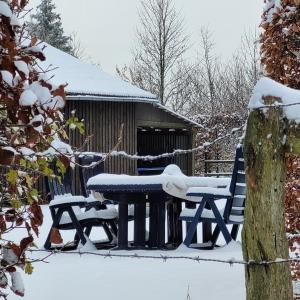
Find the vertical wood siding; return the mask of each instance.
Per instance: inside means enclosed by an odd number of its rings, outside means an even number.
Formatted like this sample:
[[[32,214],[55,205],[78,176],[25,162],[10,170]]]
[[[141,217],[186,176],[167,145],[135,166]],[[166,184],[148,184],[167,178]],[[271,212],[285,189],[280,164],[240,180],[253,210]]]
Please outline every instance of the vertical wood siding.
[[[70,131],[70,144],[78,148],[83,151],[104,152],[108,152],[114,148],[118,140],[121,124],[124,124],[123,139],[121,144],[118,150],[125,151],[132,154],[136,153],[137,141],[135,110],[135,103],[106,102],[88,101],[72,101],[68,101],[68,104],[65,109],[66,117],[70,116],[72,110],[76,110],[76,114],[80,119],[84,119],[85,129],[85,135],[83,136],[78,133],[78,131]],[[109,158],[105,163],[104,168],[105,172],[119,174],[124,173],[133,175],[136,174],[136,162],[120,158]],[[84,149],[80,149],[84,143],[85,137],[92,135],[92,137]]]

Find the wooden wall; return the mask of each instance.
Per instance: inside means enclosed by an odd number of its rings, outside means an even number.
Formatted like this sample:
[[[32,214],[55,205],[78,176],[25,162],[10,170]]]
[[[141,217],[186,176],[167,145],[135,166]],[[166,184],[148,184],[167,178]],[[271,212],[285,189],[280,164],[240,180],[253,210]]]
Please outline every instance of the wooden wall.
[[[75,109],[76,111],[76,116],[84,120],[86,131],[84,137],[77,133],[70,131],[70,143],[76,147],[83,151],[108,152],[116,145],[119,135],[121,124],[124,124],[123,140],[118,150],[126,151],[127,153],[136,154],[137,141],[135,110],[135,103],[129,103],[102,101],[95,101],[69,100],[65,110],[66,115],[70,115],[70,112]],[[104,172],[118,174],[124,173],[129,174],[136,174],[136,161],[131,161],[127,159],[115,158],[110,158],[105,163]],[[84,149],[80,149],[85,139],[88,135],[93,135]]]

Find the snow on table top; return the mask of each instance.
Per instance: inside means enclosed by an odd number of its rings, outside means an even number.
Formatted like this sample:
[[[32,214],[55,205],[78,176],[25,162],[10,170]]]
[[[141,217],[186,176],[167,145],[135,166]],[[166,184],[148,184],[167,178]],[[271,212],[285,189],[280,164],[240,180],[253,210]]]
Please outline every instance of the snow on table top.
[[[102,97],[130,98],[128,100],[134,101],[151,102],[157,102],[156,96],[116,77],[108,74],[104,72],[95,66],[84,62],[64,52],[45,43],[41,45],[46,45],[44,52],[47,61],[41,63],[41,66],[45,69],[47,69],[51,63],[52,67],[59,67],[46,75],[50,76],[55,75],[50,81],[57,85],[68,83],[67,87],[65,89],[67,93],[74,94],[85,97],[86,96],[88,101],[89,95],[98,96],[100,101]],[[93,98],[93,100],[97,100],[97,98]]]
[[[101,185],[130,185],[159,184],[165,184],[170,181],[182,188],[186,188],[186,185],[193,186],[210,186],[214,187],[222,185],[223,186],[227,186],[231,180],[227,178],[195,177],[186,176],[182,173],[180,169],[177,165],[172,164],[166,167],[162,174],[158,175],[142,176],[134,176],[122,174],[121,175],[111,174],[105,174],[105,173],[94,176],[89,179],[87,183],[88,186]]]
[[[110,174],[100,174],[93,177],[88,180],[87,184],[88,186],[103,185],[151,185],[155,184],[162,185],[163,190],[167,193],[173,196],[184,199],[192,201],[199,201],[199,198],[190,197],[186,195],[188,188],[195,186],[198,187],[212,187],[212,188],[221,186],[224,187],[228,186],[230,183],[230,178],[219,178],[205,177],[187,176],[182,173],[180,169],[177,165],[172,164],[167,166],[164,171],[161,175],[141,176],[120,175]]]
[[[300,105],[295,105],[295,103],[300,103],[300,91],[287,87],[268,78],[261,78],[255,86],[248,108],[253,109],[265,106],[262,99],[265,96],[272,96],[277,97],[281,99],[282,103],[276,103],[273,105],[291,105],[283,107],[284,115],[290,120],[300,123]]]

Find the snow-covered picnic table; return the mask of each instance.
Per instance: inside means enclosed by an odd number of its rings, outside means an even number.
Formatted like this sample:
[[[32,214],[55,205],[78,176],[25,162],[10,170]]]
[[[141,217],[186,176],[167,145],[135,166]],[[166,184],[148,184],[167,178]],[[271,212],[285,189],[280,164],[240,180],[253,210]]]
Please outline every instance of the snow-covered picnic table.
[[[195,186],[202,187],[225,187],[229,185],[230,179],[224,178],[190,177],[183,174],[178,166],[174,165],[170,165],[165,168],[163,173],[159,175],[143,176],[138,176],[107,174],[100,174],[89,179],[87,186],[93,193],[96,198],[103,199],[103,196],[116,202],[119,204],[118,233],[118,249],[128,249],[128,205],[134,204],[134,241],[133,246],[143,249],[146,245],[146,205],[148,202],[150,207],[149,222],[149,241],[147,247],[152,248],[163,248],[170,245],[177,246],[182,242],[182,227],[179,218],[182,201],[200,201],[192,197],[186,196],[187,190],[191,187]],[[167,208],[168,240],[167,245],[165,242],[165,222],[166,210]]]

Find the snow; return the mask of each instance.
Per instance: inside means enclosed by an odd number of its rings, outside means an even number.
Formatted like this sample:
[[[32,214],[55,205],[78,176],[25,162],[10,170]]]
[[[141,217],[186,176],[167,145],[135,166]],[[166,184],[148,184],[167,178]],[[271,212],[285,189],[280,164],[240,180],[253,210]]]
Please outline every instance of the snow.
[[[12,14],[10,24],[13,26],[22,26],[23,24],[22,20],[18,19],[18,17],[16,15]]]
[[[20,147],[18,150],[22,155],[27,156],[34,156],[35,154],[36,153],[32,150],[26,147]]]
[[[54,155],[58,153],[69,154],[73,154],[73,152],[72,148],[69,144],[65,143],[59,139],[57,138],[51,142],[51,147],[45,151],[44,150],[43,155]]]
[[[31,106],[35,104],[38,99],[35,93],[34,94],[31,90],[27,89],[21,95],[19,100],[19,104],[22,106]]]
[[[189,289],[190,299],[218,300],[223,299],[238,300],[245,299],[244,266],[240,265],[233,265],[210,262],[199,262],[178,259],[165,261],[152,259],[110,258],[74,253],[57,253],[48,258],[46,263],[42,262],[33,264],[34,270],[32,275],[22,274],[26,290],[24,300],[56,300],[69,299],[75,300],[94,299],[102,299],[117,300],[122,299],[139,300],[168,299],[177,300],[188,299],[187,295]],[[125,254],[151,255],[156,257],[165,256],[181,256],[222,259],[227,260],[242,260],[242,254],[240,242],[232,242],[227,246],[211,250],[202,250],[189,249],[182,245],[175,251],[160,251],[156,250],[150,251],[141,250],[129,251],[121,251],[111,250],[111,254],[127,255]],[[40,236],[36,241],[37,246],[42,248],[51,225],[51,218],[48,206],[42,206],[44,217],[44,223],[41,228]],[[95,250],[92,243],[80,248],[80,252],[91,251],[96,254],[106,254],[108,250]],[[14,230],[9,234],[9,238],[20,240],[24,229]],[[74,231],[61,231],[65,242],[74,238]],[[104,232],[98,229],[91,233],[93,238],[100,240],[105,237]],[[28,256],[33,259],[44,258],[48,253],[29,252]],[[133,236],[133,229],[132,222],[129,222],[129,237]],[[9,300],[20,300],[18,296],[11,294]],[[220,244],[225,243],[220,240]]]
[[[12,12],[8,4],[4,1],[0,1],[0,14],[10,18],[12,16]]]
[[[65,106],[65,102],[63,98],[60,96],[56,96],[52,98],[49,102],[43,103],[43,105],[45,108],[54,109],[61,109]]]
[[[16,149],[10,146],[6,146],[1,148],[4,150],[9,151],[13,153],[15,154],[13,155],[18,155],[19,153],[20,152],[16,151]]]
[[[39,115],[35,115],[30,121],[30,124],[32,124],[36,122],[44,122],[44,116],[40,114]]]
[[[28,65],[23,61],[21,60],[17,60],[19,61],[15,61],[14,63],[16,67],[18,70],[19,71],[23,73],[27,78],[29,75],[29,71],[30,73]]]
[[[265,14],[266,13],[264,22],[262,23],[268,23],[272,22],[274,13],[276,13],[278,9],[282,8],[281,7],[280,0],[267,0],[263,10]]]
[[[195,208],[184,208],[181,213],[180,216],[183,217],[194,217],[197,211],[198,206]],[[221,215],[225,214],[224,213],[226,201],[226,199],[219,199],[216,203],[216,204]],[[203,211],[200,217],[210,219],[215,218],[215,216],[212,210],[203,208],[205,209]],[[229,217],[229,221],[238,222],[243,222],[244,220],[244,216],[242,215],[230,215]]]
[[[116,98],[120,101],[129,101],[156,102],[158,101],[154,95],[118,78],[104,72],[97,67],[81,61],[78,59],[68,54],[45,43],[40,46],[46,45],[44,52],[46,58],[46,62],[41,62],[41,66],[45,69],[56,67],[59,67],[52,71],[48,72],[48,76],[55,75],[51,82],[57,85],[64,83],[69,83],[65,89],[68,94],[74,94],[74,97],[79,100],[91,99],[97,101],[110,98],[112,99]]]
[[[11,288],[13,292],[20,296],[24,296],[25,290],[25,289],[21,275],[17,270],[16,272],[14,272],[10,273],[11,277],[11,278],[12,283]]]
[[[65,194],[63,195],[55,196],[53,200],[50,202],[49,206],[53,206],[61,204],[72,203],[85,202],[85,198],[82,196],[74,196],[70,194]]]
[[[187,194],[205,194],[205,193],[209,194],[225,196],[231,196],[231,194],[229,190],[229,187],[225,188],[221,188],[205,187],[192,187],[188,189]]]
[[[35,93],[37,97],[40,102],[40,103],[44,103],[48,102],[51,98],[52,96],[48,88],[41,86],[39,82],[33,82],[29,87],[30,90]]]
[[[30,120],[29,124],[32,125],[33,125],[34,130],[36,130],[38,132],[43,133],[43,125],[42,125],[44,121],[44,119],[43,115],[39,114],[40,115],[36,115]],[[39,126],[36,126],[36,124],[39,124]]]
[[[11,87],[13,87],[13,76],[9,71],[3,70],[1,72],[2,80]]]
[[[287,87],[268,78],[263,78],[258,81],[255,87],[248,107],[251,109],[262,108],[266,107],[263,101],[263,97],[268,96],[272,96],[280,98],[281,102],[274,103],[274,106],[279,105],[277,106],[283,105],[283,111],[286,118],[295,122],[300,123],[300,91]]]

